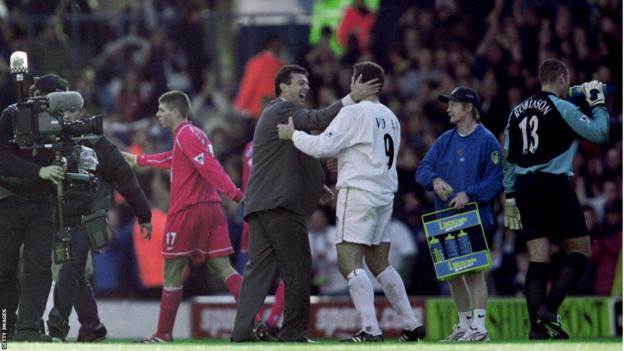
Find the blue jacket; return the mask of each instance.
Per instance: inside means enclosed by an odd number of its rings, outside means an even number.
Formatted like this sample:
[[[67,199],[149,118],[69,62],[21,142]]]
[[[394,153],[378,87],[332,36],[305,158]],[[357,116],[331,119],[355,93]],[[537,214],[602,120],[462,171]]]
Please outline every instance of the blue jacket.
[[[467,136],[461,136],[455,128],[447,131],[438,138],[420,163],[416,172],[416,181],[428,190],[433,190],[432,184],[435,178],[439,177],[452,186],[454,191],[448,198],[447,202],[443,202],[436,194],[435,201],[436,210],[447,208],[450,200],[454,198],[457,193],[465,191],[470,200],[478,203],[481,218],[484,227],[490,229],[494,227],[493,206],[493,201],[503,188],[503,164],[501,148],[495,136],[480,123],[475,130]]]

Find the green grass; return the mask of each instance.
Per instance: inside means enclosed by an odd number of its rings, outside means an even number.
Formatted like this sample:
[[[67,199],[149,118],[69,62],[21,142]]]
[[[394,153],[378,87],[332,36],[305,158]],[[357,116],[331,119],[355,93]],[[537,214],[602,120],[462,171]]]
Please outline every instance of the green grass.
[[[334,340],[321,340],[316,344],[259,343],[239,344],[233,344],[224,340],[182,340],[167,344],[144,344],[133,342],[116,340],[95,344],[61,343],[46,344],[42,343],[25,343],[9,342],[7,350],[48,351],[70,351],[77,350],[84,351],[88,350],[101,351],[105,350],[118,351],[191,351],[220,350],[253,351],[262,350],[295,351],[306,349],[312,351],[360,351],[364,350],[377,351],[406,351],[410,350],[427,351],[574,351],[611,351],[622,350],[622,339],[616,338],[594,339],[542,342],[531,342],[522,340],[508,341],[493,341],[486,343],[464,343],[446,344],[438,342],[429,341],[416,344],[408,344],[391,341],[378,344],[349,344],[339,343]]]

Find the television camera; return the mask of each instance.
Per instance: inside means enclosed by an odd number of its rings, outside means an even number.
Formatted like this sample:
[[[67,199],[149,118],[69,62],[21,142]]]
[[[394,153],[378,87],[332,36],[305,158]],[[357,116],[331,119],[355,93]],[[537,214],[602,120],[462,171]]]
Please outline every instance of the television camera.
[[[62,111],[73,111],[82,108],[83,98],[78,92],[67,92],[53,92],[44,97],[32,97],[18,103],[16,112],[13,116],[14,141],[21,148],[44,148],[51,149],[60,148],[70,140],[76,138],[80,140],[91,135],[103,135],[103,129],[102,116],[95,116],[72,122],[63,122]]]
[[[57,233],[54,246],[54,259],[58,264],[70,259],[70,250],[71,228],[64,225],[64,208],[66,204],[66,195],[90,198],[98,193],[101,184],[93,173],[97,165],[97,157],[94,153],[84,152],[85,147],[80,145],[80,141],[99,138],[103,133],[103,122],[101,116],[94,116],[71,122],[63,122],[63,112],[80,110],[84,102],[82,96],[77,92],[70,91],[62,92],[53,92],[43,97],[33,97],[23,98],[24,85],[24,75],[28,73],[27,56],[25,52],[17,51],[10,56],[10,72],[15,75],[18,99],[15,112],[12,116],[12,124],[14,137],[13,141],[20,149],[46,150],[54,153],[54,163],[73,170],[65,173],[65,180],[56,184],[57,216]],[[91,239],[92,234],[103,236],[106,231],[106,211],[100,211],[82,217],[81,224]],[[67,167],[69,157],[69,164],[76,167]],[[90,165],[84,168],[79,165]],[[103,240],[97,240],[100,244]]]

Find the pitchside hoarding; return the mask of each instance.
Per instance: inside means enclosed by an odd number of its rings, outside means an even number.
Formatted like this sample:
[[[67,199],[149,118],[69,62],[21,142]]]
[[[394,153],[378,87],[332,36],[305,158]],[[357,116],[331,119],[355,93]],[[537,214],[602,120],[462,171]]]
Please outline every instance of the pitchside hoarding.
[[[340,338],[351,336],[361,328],[360,318],[351,301],[348,297],[312,297],[311,301],[309,331],[308,336],[312,338]],[[233,298],[217,296],[195,297],[190,304],[191,312],[192,338],[229,338],[235,317],[236,306]],[[400,336],[402,328],[400,318],[394,311],[385,298],[376,298],[376,305],[377,315],[381,329],[384,331],[384,336],[391,338]],[[424,299],[415,298],[411,300],[412,307],[416,315],[420,320],[424,320]],[[271,296],[265,305],[265,309],[267,313],[273,300]]]
[[[559,310],[562,319],[564,329],[574,338],[588,338],[609,337],[615,335],[616,330],[612,316],[612,302],[609,298],[601,297],[586,297],[582,298],[567,298]],[[528,314],[525,300],[520,298],[510,299],[495,298],[489,300],[486,319],[486,326],[490,335],[491,339],[526,339],[529,332]],[[426,301],[427,331],[428,337],[434,339],[441,339],[446,337],[457,322],[457,314],[452,300],[446,299],[431,298]]]
[[[326,338],[343,338],[350,337],[362,328],[359,314],[355,309],[350,299],[346,298],[336,299],[325,298],[311,304],[309,332],[309,337]],[[382,297],[377,297],[375,305],[380,328],[382,329],[386,338],[397,338],[400,336],[403,326],[400,318],[386,299]],[[410,301],[417,318],[422,321],[424,316],[424,299],[414,298]]]
[[[617,313],[621,306],[621,298],[593,297],[575,298],[567,298],[559,311],[563,320],[563,325],[573,338],[595,338],[621,335],[621,312]],[[348,297],[312,297],[310,313],[309,334],[310,338],[342,338],[350,336],[361,328],[359,315]],[[190,303],[192,338],[229,338],[236,312],[236,306],[233,297],[208,296],[194,298]],[[495,340],[516,339],[527,339],[529,326],[525,300],[521,298],[494,298],[489,300],[486,324],[491,338]],[[427,338],[431,340],[442,339],[448,335],[457,321],[457,314],[452,300],[445,298],[411,298],[411,304],[418,318],[425,323],[427,330]],[[377,297],[376,302],[377,315],[380,326],[387,338],[395,338],[399,336],[402,326],[399,318],[384,297]],[[265,305],[267,313],[273,300],[271,296]]]

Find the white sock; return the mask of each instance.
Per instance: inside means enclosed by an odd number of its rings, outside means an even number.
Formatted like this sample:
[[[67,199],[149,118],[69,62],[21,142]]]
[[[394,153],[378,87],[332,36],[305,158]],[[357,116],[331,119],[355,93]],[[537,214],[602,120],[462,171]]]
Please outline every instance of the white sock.
[[[382,287],[386,297],[402,320],[404,329],[408,330],[412,330],[423,324],[417,319],[407,296],[404,283],[401,277],[395,269],[390,265],[376,277]]]
[[[377,335],[381,334],[376,315],[374,300],[374,293],[372,285],[365,270],[363,269],[357,269],[352,272],[347,277],[350,296],[356,309],[360,314],[364,331],[369,334],[373,335]]]
[[[472,322],[473,327],[478,329],[481,330],[486,330],[485,325],[485,323],[486,309],[474,309],[473,317],[473,324]]]
[[[472,325],[472,320],[473,320],[471,311],[466,311],[468,312],[458,312],[460,325],[460,328],[467,329]]]

